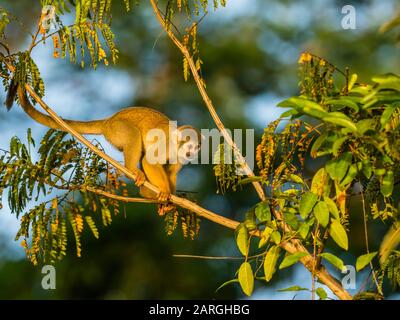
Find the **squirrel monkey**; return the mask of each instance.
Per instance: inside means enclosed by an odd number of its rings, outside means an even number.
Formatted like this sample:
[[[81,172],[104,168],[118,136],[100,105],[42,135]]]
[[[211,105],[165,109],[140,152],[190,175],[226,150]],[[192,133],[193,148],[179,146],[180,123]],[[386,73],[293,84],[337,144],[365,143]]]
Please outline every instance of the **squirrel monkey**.
[[[84,121],[64,120],[68,125],[81,134],[103,135],[111,144],[124,154],[125,166],[137,176],[136,185],[140,187],[140,193],[143,197],[157,199],[163,202],[167,201],[170,194],[176,192],[176,177],[182,166],[196,157],[200,149],[201,136],[197,130],[190,126],[181,126],[171,132],[170,120],[162,113],[150,108],[140,107],[131,107],[122,110],[105,119],[92,121]],[[52,118],[40,112],[32,106],[23,87],[11,83],[6,102],[8,110],[12,107],[15,94],[18,93],[19,103],[27,114],[36,121],[52,129],[63,130]],[[147,136],[153,129],[160,130],[165,134],[165,147],[156,151],[158,157],[164,161],[158,163],[153,161],[147,156],[148,150],[154,150],[154,141],[150,141]],[[146,179],[160,190],[157,196],[150,190],[142,186]],[[175,162],[170,160],[171,145],[176,146],[177,150]],[[191,132],[190,139],[184,139],[184,133],[187,129]],[[143,172],[137,167],[140,162]],[[192,140],[193,132],[195,136]],[[171,137],[175,141],[170,141]]]

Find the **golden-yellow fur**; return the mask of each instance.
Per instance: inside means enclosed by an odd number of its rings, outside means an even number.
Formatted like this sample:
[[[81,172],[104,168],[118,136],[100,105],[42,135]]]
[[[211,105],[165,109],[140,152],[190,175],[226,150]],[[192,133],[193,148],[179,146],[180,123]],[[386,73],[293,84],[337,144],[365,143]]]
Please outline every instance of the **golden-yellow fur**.
[[[137,175],[136,185],[140,186],[140,192],[142,196],[149,198],[157,198],[161,201],[166,201],[171,193],[175,193],[176,189],[176,177],[183,164],[178,163],[174,164],[150,164],[145,157],[148,143],[145,138],[149,130],[157,128],[163,130],[167,139],[167,153],[164,158],[168,161],[168,150],[170,133],[169,128],[170,119],[160,112],[150,108],[140,107],[131,107],[122,110],[105,119],[92,121],[83,121],[65,120],[73,129],[82,134],[90,134],[103,135],[114,147],[123,152],[124,156],[125,166],[131,171]],[[52,118],[40,112],[34,108],[28,99],[25,91],[22,87],[18,87],[18,94],[19,102],[26,113],[36,121],[52,129],[63,130]],[[158,196],[142,186],[146,179],[160,190]],[[192,128],[189,126],[183,126],[178,128],[178,132],[183,129]],[[144,173],[137,167],[140,162]],[[9,103],[6,107],[10,108]]]

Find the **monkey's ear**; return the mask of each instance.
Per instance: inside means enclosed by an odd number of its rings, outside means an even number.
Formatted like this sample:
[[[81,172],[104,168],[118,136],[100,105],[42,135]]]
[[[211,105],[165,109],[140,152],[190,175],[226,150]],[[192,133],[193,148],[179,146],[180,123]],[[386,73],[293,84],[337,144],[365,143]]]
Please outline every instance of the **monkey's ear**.
[[[191,139],[195,137],[197,141],[201,135],[201,133],[197,129],[192,126],[188,125],[184,125],[179,127],[178,128],[178,141],[183,141],[184,139],[186,143],[187,142]]]

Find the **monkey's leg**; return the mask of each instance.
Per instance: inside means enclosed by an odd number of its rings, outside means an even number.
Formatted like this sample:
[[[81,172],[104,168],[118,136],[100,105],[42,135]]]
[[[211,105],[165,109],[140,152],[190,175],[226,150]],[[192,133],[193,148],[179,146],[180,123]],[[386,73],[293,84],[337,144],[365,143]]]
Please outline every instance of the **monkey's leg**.
[[[170,194],[171,193],[168,176],[162,164],[149,164],[145,157],[143,157],[142,162],[142,166],[146,176],[149,182],[157,187],[160,191],[158,196],[151,191],[146,188],[141,187],[140,194],[145,197],[150,198],[156,198],[159,200],[164,202],[167,201]]]
[[[167,173],[169,181],[171,193],[175,194],[176,190],[176,185],[177,173],[181,170],[182,166],[182,164],[178,163],[176,164],[169,164],[167,168]]]
[[[165,167],[169,182],[171,194],[175,194],[176,190],[176,182],[177,174],[180,170],[182,166],[181,164],[170,164]],[[166,203],[168,204],[160,204],[158,207],[158,214],[163,217],[166,213],[177,210],[175,205],[171,203]]]
[[[130,130],[123,131],[125,136],[121,138],[125,142],[122,148],[124,155],[124,159],[125,165],[130,171],[136,175],[136,179],[135,184],[140,187],[145,182],[146,178],[144,174],[137,166],[139,163],[142,156],[142,144],[141,135],[139,130],[135,128],[130,128]]]

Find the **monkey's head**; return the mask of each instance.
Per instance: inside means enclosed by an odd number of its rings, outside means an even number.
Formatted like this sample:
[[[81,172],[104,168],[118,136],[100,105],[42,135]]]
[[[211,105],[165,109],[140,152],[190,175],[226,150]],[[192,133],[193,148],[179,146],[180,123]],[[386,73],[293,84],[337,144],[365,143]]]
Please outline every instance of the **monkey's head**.
[[[187,164],[187,163],[192,161],[197,158],[197,156],[200,150],[202,141],[204,138],[199,131],[195,128],[191,126],[187,125],[182,126],[178,127],[178,161],[183,164]]]

